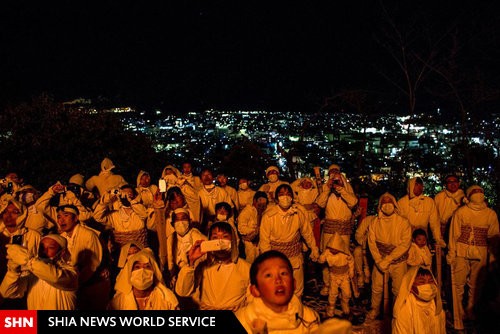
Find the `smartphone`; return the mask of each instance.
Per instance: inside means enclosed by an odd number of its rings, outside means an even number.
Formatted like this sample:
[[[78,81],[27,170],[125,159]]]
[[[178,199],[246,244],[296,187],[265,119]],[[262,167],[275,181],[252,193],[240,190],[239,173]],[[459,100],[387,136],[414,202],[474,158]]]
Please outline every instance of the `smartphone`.
[[[167,187],[166,180],[162,179],[160,179],[159,182],[159,190],[161,193],[165,193],[167,191]]]
[[[14,244],[22,246],[23,242],[23,235],[16,235],[12,237],[12,244]]]
[[[200,250],[203,252],[211,252],[223,250],[230,250],[231,248],[231,241],[229,240],[221,239],[217,239],[215,240],[211,240],[202,242],[200,245]]]

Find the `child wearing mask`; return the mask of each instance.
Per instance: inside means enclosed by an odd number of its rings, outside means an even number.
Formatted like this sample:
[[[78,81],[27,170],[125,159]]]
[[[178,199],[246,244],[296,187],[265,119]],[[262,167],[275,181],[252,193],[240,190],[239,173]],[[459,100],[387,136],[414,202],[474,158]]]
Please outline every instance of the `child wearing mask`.
[[[428,247],[427,242],[427,237],[426,232],[422,229],[416,229],[412,235],[412,243],[409,250],[407,262],[409,266],[421,266],[426,268],[430,270],[432,263],[432,255]]]
[[[235,225],[235,221],[233,215],[233,210],[230,204],[226,202],[220,202],[215,205],[215,209],[216,213],[215,221],[220,222],[226,222],[230,224],[233,229],[237,232],[237,229]],[[237,243],[238,247],[240,240],[238,234],[236,233]]]
[[[293,191],[289,184],[283,184],[276,189],[275,196],[278,205],[269,208],[263,215],[259,236],[259,246],[261,253],[270,250],[278,250],[285,254],[290,260],[294,269],[293,275],[297,285],[295,293],[298,296],[302,296],[304,284],[304,258],[302,252],[302,247],[301,238],[303,238],[308,246],[311,250],[311,260],[316,261],[319,257],[319,251],[314,238],[310,222],[308,222],[304,214],[303,210],[293,203]]]
[[[241,213],[246,206],[251,205],[252,205],[253,201],[253,198],[256,192],[250,188],[250,182],[249,180],[245,178],[241,178],[240,180],[239,178],[239,185],[237,193],[238,195],[239,209],[239,213]]]
[[[199,307],[203,310],[230,310],[235,311],[245,305],[250,296],[249,289],[249,272],[250,266],[245,260],[238,257],[238,248],[236,244],[235,230],[226,222],[216,222],[209,227],[209,240],[222,240],[221,244],[227,246],[222,249],[206,253],[201,250],[202,240],[196,241],[188,254],[189,264],[182,267],[179,272],[175,288],[177,295],[184,297],[192,297],[200,303]]]
[[[354,261],[348,247],[337,232],[327,245],[326,249],[319,258],[319,263],[327,263],[329,268],[330,288],[328,300],[329,304],[326,315],[329,317],[333,317],[337,298],[340,289],[342,293],[341,306],[344,315],[350,315],[349,302],[351,295],[351,288],[350,283],[354,276]]]
[[[446,334],[446,324],[445,313],[442,307],[440,294],[435,280],[431,272],[425,268],[416,266],[411,268],[405,275],[402,281],[399,294],[394,306],[393,316],[392,333],[397,334],[401,333],[408,334]]]
[[[266,169],[265,175],[269,182],[261,186],[258,190],[266,193],[268,197],[270,207],[275,206],[277,198],[275,198],[275,194],[276,190],[280,185],[284,184],[288,184],[288,182],[283,181],[279,179],[280,173],[278,167],[274,166],[271,166]]]
[[[122,275],[127,262],[132,256],[140,251],[144,248],[143,246],[136,242],[137,243],[128,243],[121,247],[116,270],[118,270],[118,273],[116,277],[116,281],[120,280],[120,275]],[[117,287],[115,283],[115,291]]]
[[[162,275],[151,250],[146,248],[133,255],[127,263],[122,274],[116,284],[117,292],[109,304],[108,309],[115,310],[174,310],[178,309],[178,302],[173,292],[164,285]]]
[[[168,247],[170,254],[172,254],[171,263],[169,263],[169,268],[177,268],[173,271],[177,271],[184,266],[189,265],[188,256],[189,251],[198,240],[202,240],[203,241],[208,240],[206,236],[202,234],[199,230],[191,226],[190,213],[188,209],[182,208],[176,208],[172,214],[172,218],[170,222],[175,231],[169,239]]]

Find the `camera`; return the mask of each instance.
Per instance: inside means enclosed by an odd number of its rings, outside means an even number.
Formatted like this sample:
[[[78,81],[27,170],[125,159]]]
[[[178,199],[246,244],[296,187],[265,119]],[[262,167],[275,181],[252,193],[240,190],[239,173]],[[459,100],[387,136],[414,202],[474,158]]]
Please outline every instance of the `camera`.
[[[69,184],[71,185],[66,186],[66,190],[69,191],[73,192],[77,196],[81,194],[81,187],[77,185],[73,184]]]
[[[7,186],[6,191],[9,194],[13,194],[13,183],[11,182],[9,182]]]
[[[23,242],[23,235],[16,235],[12,237],[12,244],[14,244],[22,246]]]
[[[119,196],[121,193],[120,189],[115,189],[110,192],[113,194]]]

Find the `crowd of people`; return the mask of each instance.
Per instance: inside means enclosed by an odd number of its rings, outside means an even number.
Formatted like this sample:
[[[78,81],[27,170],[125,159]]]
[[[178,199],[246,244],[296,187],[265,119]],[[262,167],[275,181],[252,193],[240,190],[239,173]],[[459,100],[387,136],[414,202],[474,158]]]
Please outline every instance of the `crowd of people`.
[[[500,236],[497,214],[488,207],[482,187],[475,185],[463,192],[458,175],[448,175],[444,180],[444,189],[433,198],[424,195],[424,181],[418,177],[409,179],[406,195],[398,200],[388,192],[380,196],[376,214],[367,216],[346,176],[335,163],[328,168],[328,178],[324,181],[317,174],[288,183],[280,179],[280,171],[275,165],[265,169],[266,183],[257,188],[246,178],[239,179],[237,190],[229,185],[227,175],[203,168],[199,176],[193,175],[191,163],[185,162],[180,170],[171,165],[165,167],[157,184],[147,171],[139,171],[135,186],[113,171],[114,163],[106,157],[101,164],[101,173],[87,179],[78,173],[66,181],[59,180],[44,193],[27,184],[15,173],[10,173],[1,181],[0,216],[0,309],[64,310],[232,310],[249,333],[284,332],[296,333],[349,332],[353,297],[357,298],[363,289],[371,288],[371,309],[366,316],[366,322],[391,314],[393,333],[446,333],[446,321],[441,298],[449,300],[454,310],[455,322],[475,318],[482,288],[498,269],[495,254]],[[322,279],[319,293],[329,299],[325,318],[302,303],[305,277],[312,267]],[[498,303],[498,295],[488,300]],[[341,312],[336,312],[338,299]]]

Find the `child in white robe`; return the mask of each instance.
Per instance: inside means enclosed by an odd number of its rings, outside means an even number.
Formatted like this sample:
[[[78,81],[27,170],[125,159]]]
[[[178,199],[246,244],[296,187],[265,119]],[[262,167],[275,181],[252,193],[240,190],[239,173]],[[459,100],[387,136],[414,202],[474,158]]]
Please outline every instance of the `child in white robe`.
[[[347,246],[344,242],[339,233],[335,233],[334,237],[330,239],[325,251],[321,254],[318,263],[327,263],[329,268],[329,273],[330,287],[328,300],[329,304],[327,311],[327,316],[331,318],[334,314],[336,301],[339,293],[339,288],[342,292],[341,306],[344,315],[350,314],[349,301],[352,295],[350,286],[351,280],[354,276],[354,260]]]
[[[422,229],[416,229],[412,235],[412,243],[409,250],[409,256],[406,263],[410,266],[422,266],[430,270],[432,263],[432,255],[428,247],[427,242],[427,237],[426,232]]]
[[[403,279],[397,299],[394,306],[393,315],[392,333],[395,334],[446,334],[446,324],[445,313],[442,308],[442,304],[439,289],[431,272],[423,267],[416,266],[409,269]]]
[[[182,297],[191,297],[199,302],[200,309],[209,310],[230,310],[235,311],[247,304],[247,300],[251,297],[249,290],[250,281],[249,278],[249,271],[250,265],[243,259],[238,257],[238,248],[236,244],[236,240],[235,231],[231,225],[225,222],[216,222],[209,227],[209,240],[227,240],[230,245],[227,250],[221,250],[205,253],[201,251],[201,247],[203,240],[196,241],[188,254],[189,265],[183,266],[179,271],[176,283],[175,290],[178,295]]]
[[[164,285],[162,275],[158,265],[155,260],[153,252],[149,249],[145,248],[132,256],[127,262],[122,275],[117,279],[116,288],[117,292],[108,306],[109,309],[116,310],[174,310],[178,309],[178,302],[173,292]]]

